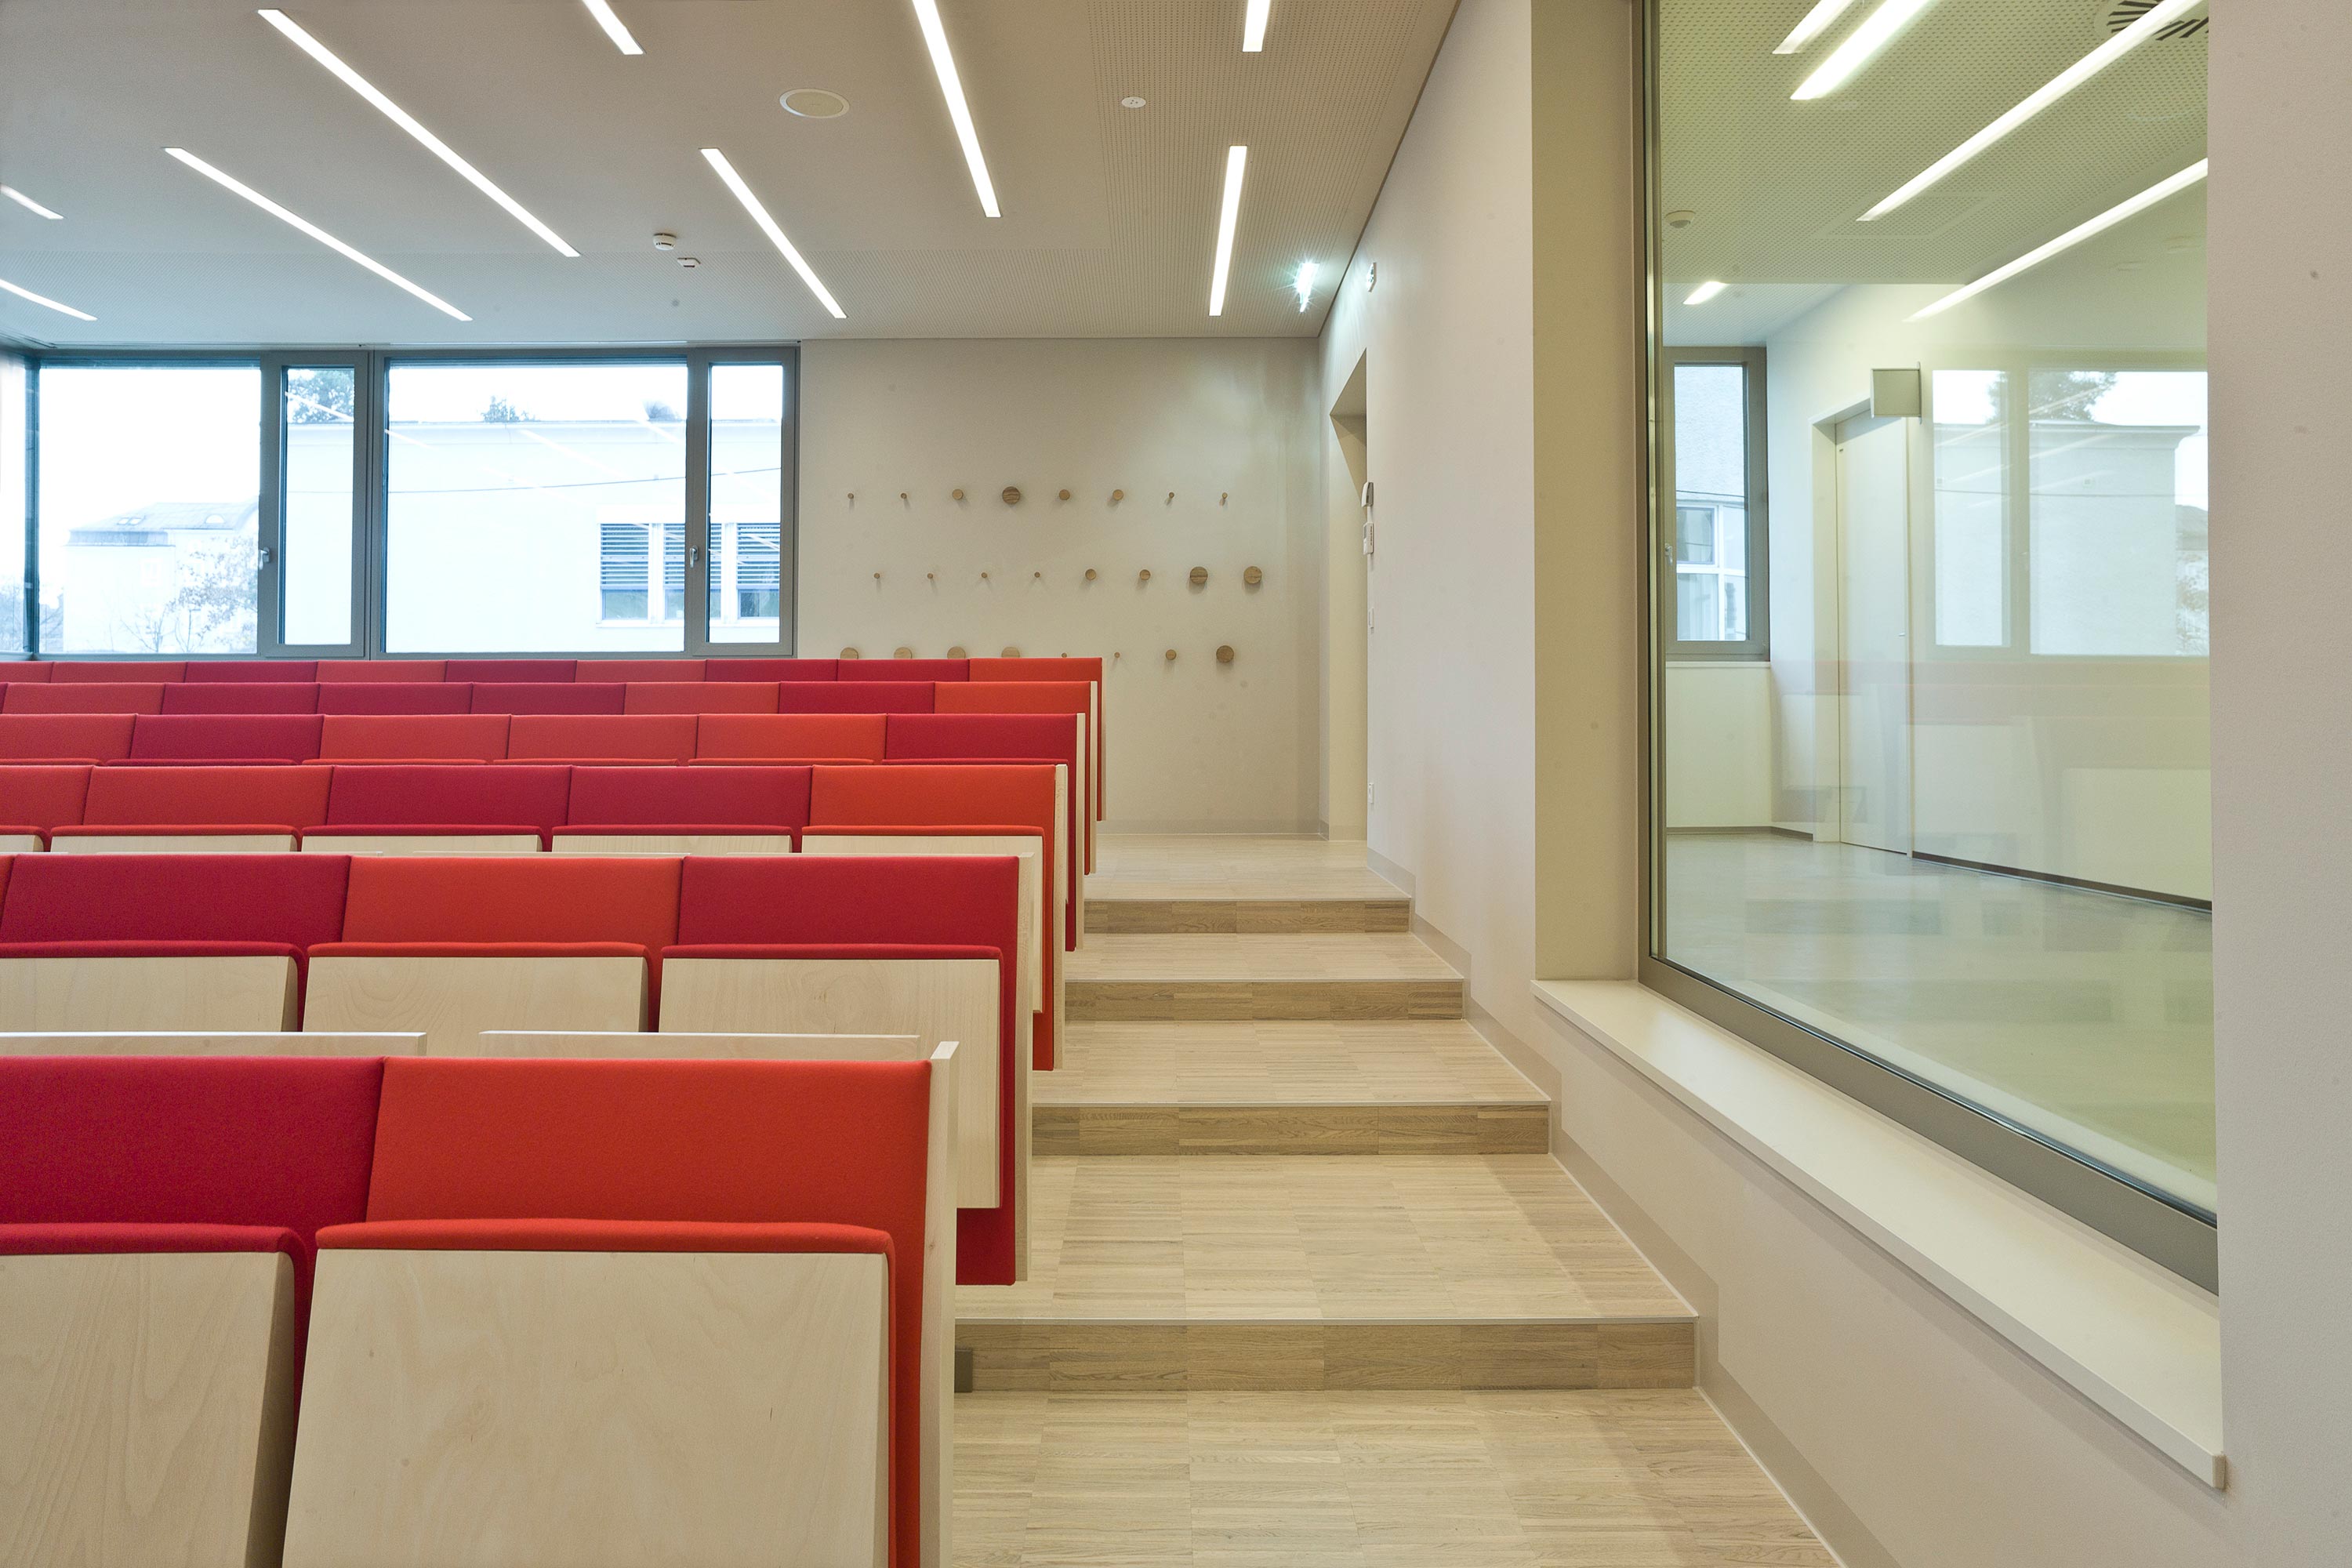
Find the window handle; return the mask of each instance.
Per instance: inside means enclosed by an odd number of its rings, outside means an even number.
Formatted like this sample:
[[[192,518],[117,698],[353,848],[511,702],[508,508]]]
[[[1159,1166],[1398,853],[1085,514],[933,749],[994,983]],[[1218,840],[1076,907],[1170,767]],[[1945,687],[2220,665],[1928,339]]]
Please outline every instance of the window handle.
[[[257,552],[257,562],[260,566],[266,568],[273,564],[276,557],[276,550],[268,546],[261,546]]]
[[[702,546],[694,544],[688,545],[687,563],[689,566],[700,564],[702,558]]]

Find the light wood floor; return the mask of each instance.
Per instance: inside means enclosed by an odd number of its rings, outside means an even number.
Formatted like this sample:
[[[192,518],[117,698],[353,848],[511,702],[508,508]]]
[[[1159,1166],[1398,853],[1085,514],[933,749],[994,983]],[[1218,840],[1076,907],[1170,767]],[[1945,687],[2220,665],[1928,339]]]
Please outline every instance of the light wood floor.
[[[1310,934],[1109,934],[1095,936],[1068,958],[1066,979],[1073,986],[1091,982],[1266,980],[1354,981],[1457,980],[1461,977],[1445,961],[1414,936],[1396,933],[1318,933]]]
[[[1224,1105],[1517,1104],[1543,1101],[1539,1091],[1464,1021],[1448,1020],[1381,1023],[1238,1020],[1181,1023],[1072,1023],[1063,1034],[1061,1066],[1034,1079],[1034,1097],[1040,1105],[1110,1104]]]
[[[1097,841],[1097,868],[1086,878],[1087,900],[1390,900],[1403,897],[1399,889],[1367,868],[1364,844],[1273,836],[1104,835]]]
[[[1204,1393],[1123,1394],[979,1394],[960,1397],[956,1417],[957,1557],[970,1568],[1211,1564],[1246,1568],[1834,1568],[1831,1557],[1695,1392]]]

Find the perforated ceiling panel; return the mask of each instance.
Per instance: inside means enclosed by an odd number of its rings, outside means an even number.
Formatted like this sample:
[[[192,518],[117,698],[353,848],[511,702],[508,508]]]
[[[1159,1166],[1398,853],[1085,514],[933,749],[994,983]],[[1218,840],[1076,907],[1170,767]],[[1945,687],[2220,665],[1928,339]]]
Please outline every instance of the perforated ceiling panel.
[[[271,31],[247,0],[0,0],[0,176],[68,215],[57,224],[0,203],[0,275],[92,312],[87,325],[0,295],[0,331],[56,342],[640,342],[854,336],[1275,335],[1319,331],[1328,293],[1303,315],[1287,289],[1302,259],[1336,279],[1365,221],[1454,9],[1454,0],[1276,0],[1265,51],[1240,51],[1243,0],[941,0],[1004,216],[981,214],[908,0],[614,0],[646,54],[620,57],[575,0],[306,0],[294,16],[562,235],[583,256],[561,258]],[[167,160],[165,144],[187,146],[460,307],[475,323],[454,323]],[[826,318],[696,155],[704,145],[724,149],[847,310],[846,323]],[[1253,149],[1228,301],[1222,320],[1205,314],[1224,152],[1234,142]],[[838,119],[802,120],[778,106],[782,92],[812,86],[841,93],[852,107]],[[692,273],[650,246],[655,230],[677,233]]]
[[[1965,282],[2204,157],[2207,27],[2183,28],[2144,45],[1902,208],[1869,224],[1860,215],[2105,40],[2120,0],[1936,0],[1874,59],[1831,96],[1798,103],[1789,94],[1873,8],[1864,4],[1796,56],[1771,53],[1813,0],[1663,0],[1661,17],[1661,176],[1664,207],[1696,215],[1664,241],[1669,296],[1676,300],[1703,279],[1793,289],[1792,300],[1837,283]],[[2202,234],[2202,200],[2184,195],[2165,216],[2168,233]]]

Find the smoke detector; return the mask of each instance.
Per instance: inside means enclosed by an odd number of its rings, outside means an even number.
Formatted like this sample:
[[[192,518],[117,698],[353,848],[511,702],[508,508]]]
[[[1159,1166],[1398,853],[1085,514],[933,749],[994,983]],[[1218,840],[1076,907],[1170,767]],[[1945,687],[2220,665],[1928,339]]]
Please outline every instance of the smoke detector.
[[[666,231],[657,231],[652,237],[652,244],[656,250],[666,252],[674,250],[677,243],[677,237],[673,233]]]

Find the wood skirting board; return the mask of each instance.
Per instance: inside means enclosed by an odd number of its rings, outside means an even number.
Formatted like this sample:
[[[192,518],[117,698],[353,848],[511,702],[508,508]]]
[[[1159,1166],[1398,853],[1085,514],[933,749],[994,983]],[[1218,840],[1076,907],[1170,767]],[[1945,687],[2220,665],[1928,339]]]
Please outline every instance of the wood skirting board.
[[[1087,903],[1087,931],[1104,934],[1266,934],[1404,932],[1411,929],[1410,901],[1404,899],[1357,900],[1161,900],[1097,898]]]
[[[1070,981],[1066,989],[1066,1017],[1072,1022],[1135,1021],[1446,1019],[1463,1016],[1464,984],[1462,980],[1203,980]]]
[[[1041,1155],[1211,1155],[1465,1153],[1545,1153],[1549,1148],[1549,1106],[1545,1102],[1523,1104],[1404,1105],[1224,1104],[1208,1105],[1136,1104],[1039,1105],[1034,1110],[1034,1151]]]
[[[1051,1392],[1181,1392],[1223,1390],[1688,1388],[1694,1384],[1696,1329],[1693,1321],[1246,1322],[996,1321],[965,1320],[958,1323],[958,1345],[973,1351],[975,1390]]]

